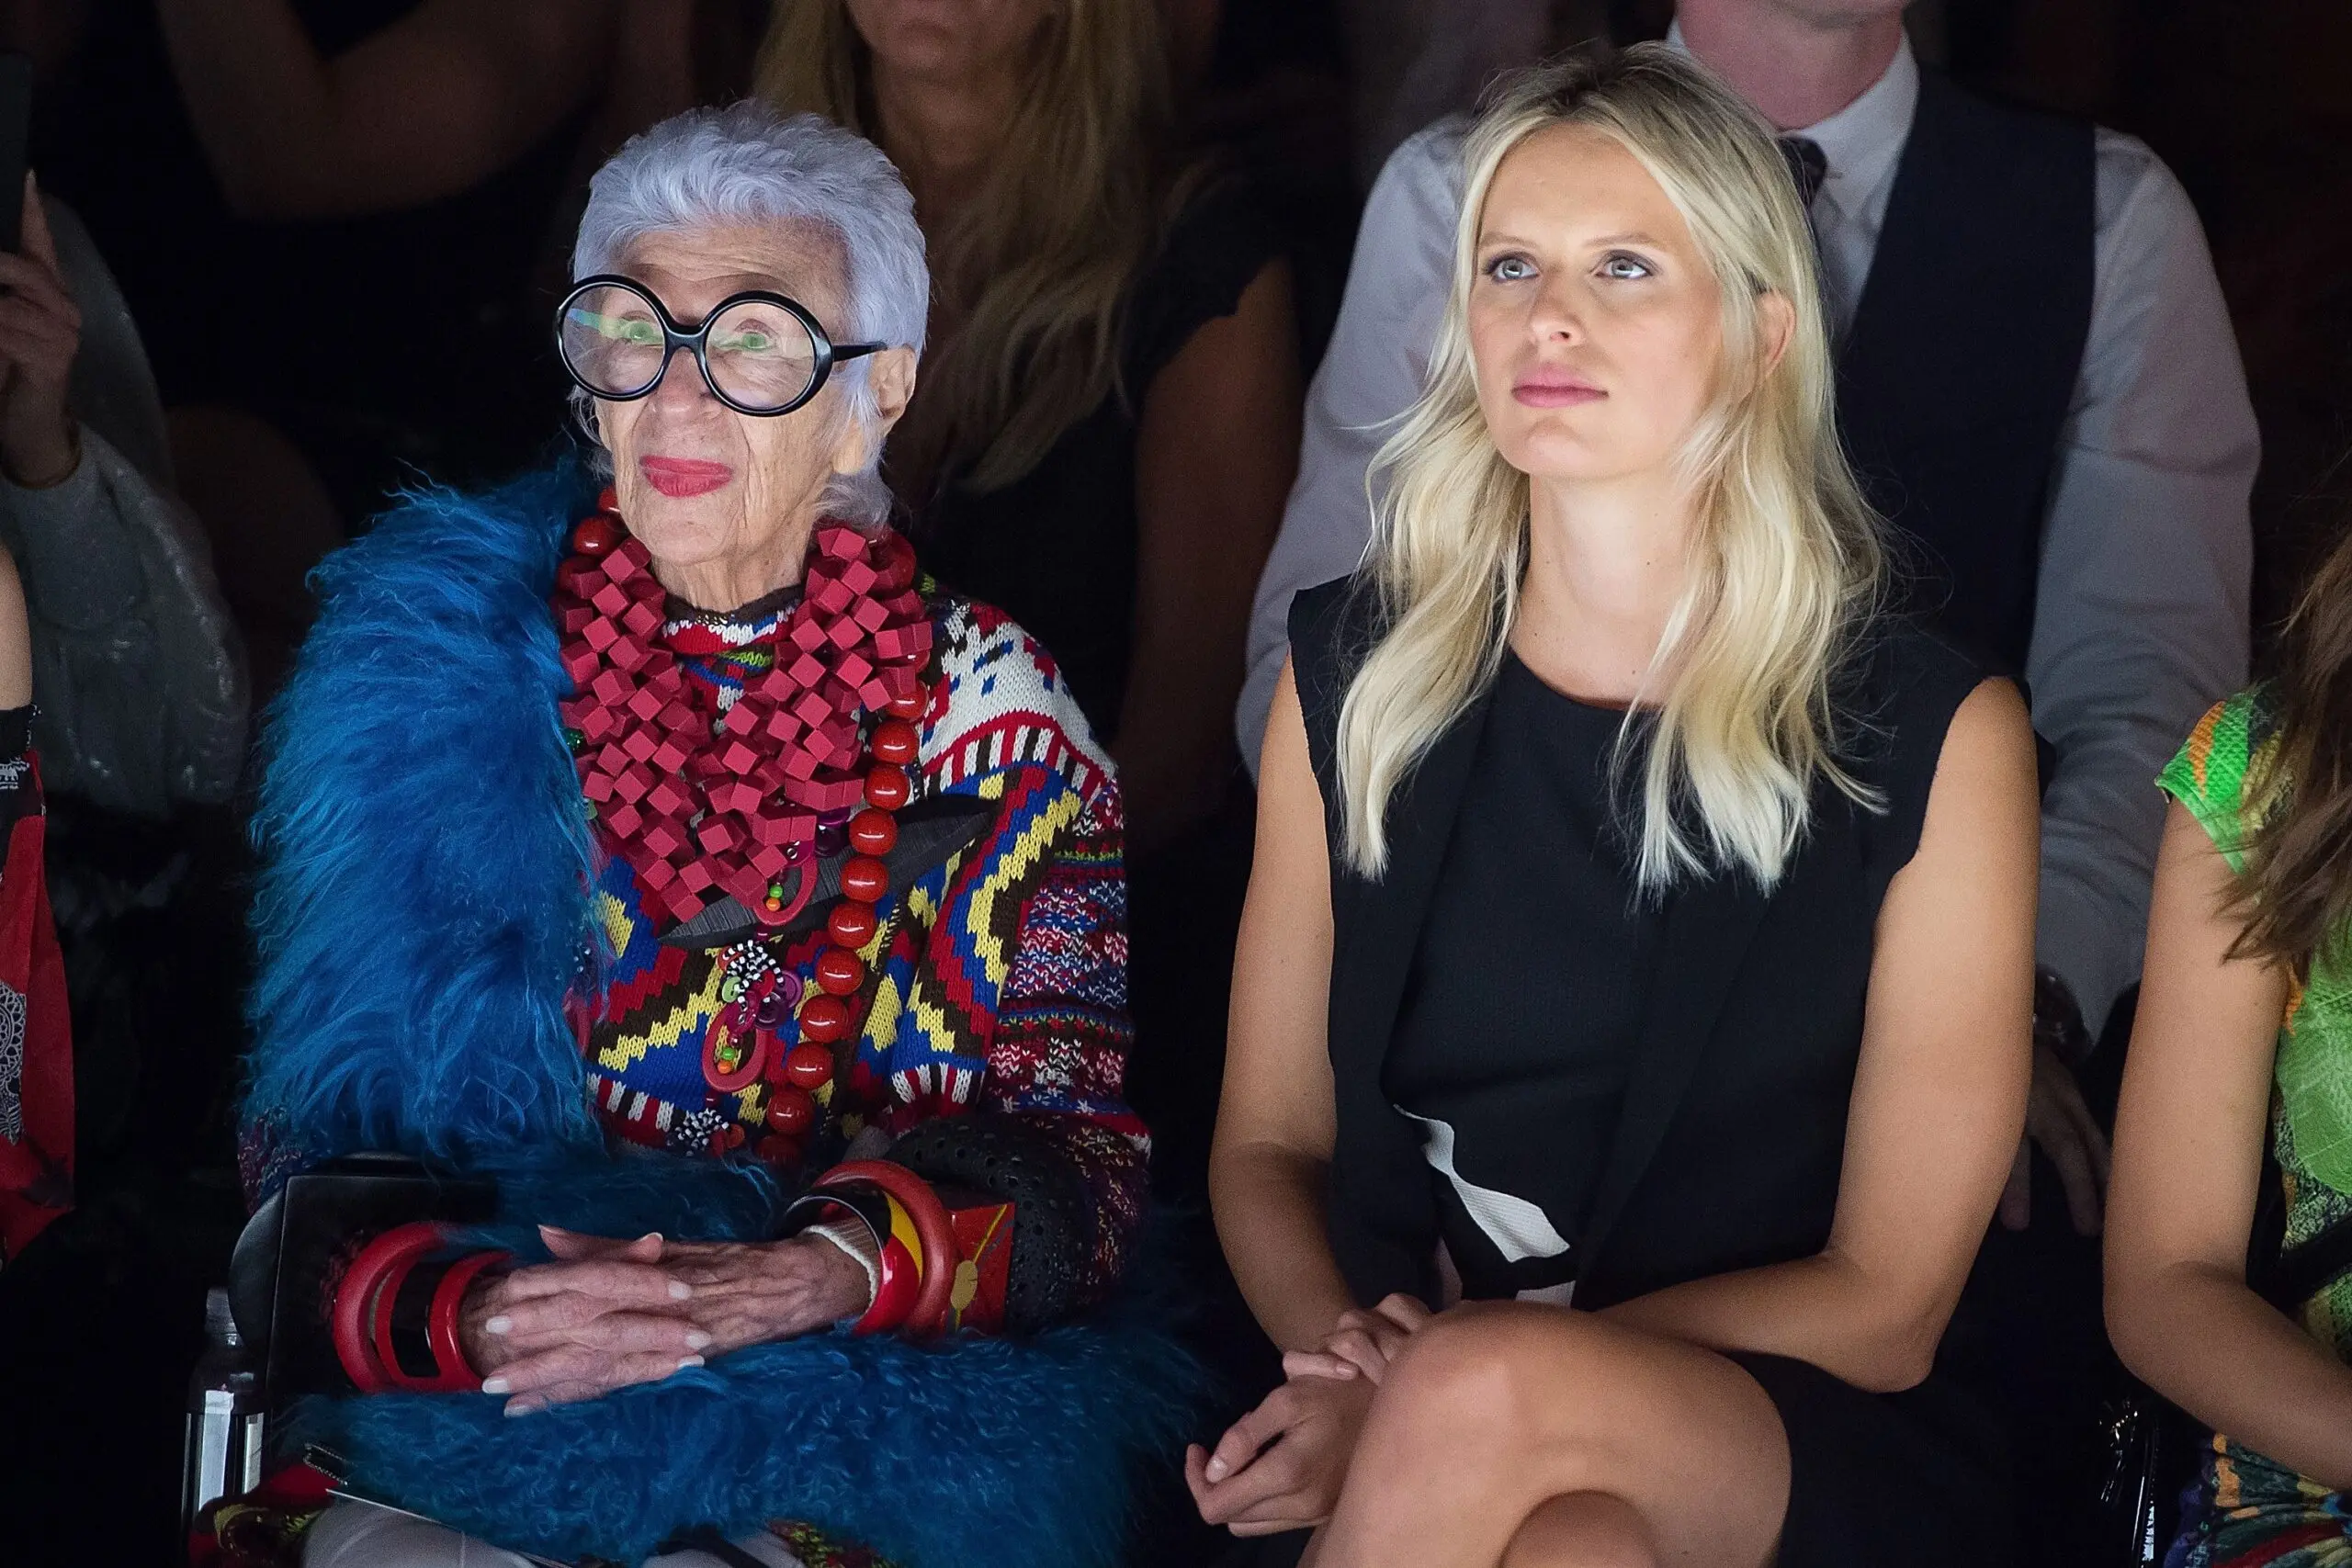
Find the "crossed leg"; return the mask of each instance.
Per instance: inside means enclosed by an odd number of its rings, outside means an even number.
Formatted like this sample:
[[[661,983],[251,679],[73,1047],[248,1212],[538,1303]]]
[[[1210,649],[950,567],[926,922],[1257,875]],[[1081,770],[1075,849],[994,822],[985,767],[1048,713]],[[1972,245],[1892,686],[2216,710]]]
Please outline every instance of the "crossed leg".
[[[1362,1433],[1332,1519],[1317,1543],[1317,1568],[1650,1568],[1701,1562],[1711,1568],[1763,1568],[1772,1561],[1787,1504],[1791,1469],[1787,1438],[1771,1402],[1751,1377],[1724,1357],[1582,1314],[1516,1303],[1458,1307],[1423,1327],[1389,1370]]]

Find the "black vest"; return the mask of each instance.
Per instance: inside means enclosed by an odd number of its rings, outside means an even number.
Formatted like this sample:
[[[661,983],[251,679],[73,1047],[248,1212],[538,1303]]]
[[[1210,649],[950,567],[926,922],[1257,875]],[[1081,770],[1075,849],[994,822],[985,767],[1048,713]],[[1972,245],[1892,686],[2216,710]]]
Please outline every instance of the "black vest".
[[[2042,519],[2058,438],[2069,411],[2088,333],[2094,280],[2095,165],[2092,127],[1988,102],[1927,73],[1852,331],[1839,351],[1838,415],[1846,446],[1872,504],[1908,536],[1900,557],[1906,599],[1960,643],[2011,670],[2023,670],[2033,621]]]

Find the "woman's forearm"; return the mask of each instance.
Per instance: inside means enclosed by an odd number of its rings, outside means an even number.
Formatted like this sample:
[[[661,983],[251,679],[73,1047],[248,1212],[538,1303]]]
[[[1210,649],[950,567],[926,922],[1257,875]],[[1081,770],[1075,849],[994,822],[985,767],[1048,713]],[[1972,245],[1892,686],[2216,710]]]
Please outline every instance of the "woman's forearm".
[[[1327,1240],[1323,1190],[1328,1167],[1287,1149],[1259,1145],[1243,1148],[1218,1148],[1211,1161],[1210,1188],[1218,1235],[1236,1280],[1261,1326],[1283,1350],[1317,1348],[1340,1314],[1355,1305]]]
[[[2131,1371],[2196,1418],[2260,1453],[2335,1489],[2352,1488],[2352,1368],[2346,1367],[2229,1272],[2202,1264],[2184,1263],[2109,1281],[2108,1324],[2117,1351]]]
[[[1815,1257],[1689,1281],[1604,1309],[1600,1315],[1711,1349],[1758,1351],[1805,1360],[1860,1388],[1890,1393],[1914,1386],[1927,1375],[1951,1306],[1902,1301],[1849,1261],[1826,1252]]]

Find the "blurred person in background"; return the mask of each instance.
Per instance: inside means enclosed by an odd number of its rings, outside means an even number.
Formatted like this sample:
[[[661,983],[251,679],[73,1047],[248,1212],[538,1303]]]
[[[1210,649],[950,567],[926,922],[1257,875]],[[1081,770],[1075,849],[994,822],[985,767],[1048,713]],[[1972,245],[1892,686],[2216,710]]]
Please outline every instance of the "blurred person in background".
[[[94,1447],[114,1442],[130,1475],[168,1474],[176,1443],[174,1389],[187,1369],[166,1313],[196,1306],[174,1272],[212,1239],[186,1177],[234,1049],[241,940],[226,909],[226,870],[236,846],[224,812],[244,761],[244,666],[200,529],[174,492],[163,411],[130,315],[84,223],[28,180],[18,253],[0,256],[0,1385],[41,1441],[0,1441],[0,1503],[13,1518],[40,1522]],[[130,1508],[133,1521],[165,1523],[168,1488],[157,1485],[158,1509]],[[38,1562],[40,1527],[13,1537]]]
[[[34,726],[50,788],[113,812],[163,818],[182,804],[219,805],[230,796],[243,761],[247,711],[244,667],[201,529],[173,492],[163,413],[134,321],[86,230],[62,204],[39,200],[28,180],[21,254],[0,254],[0,544],[20,566],[32,632]]]
[[[1229,779],[1230,738],[1206,720],[1218,692],[1238,689],[1248,575],[1270,545],[1295,461],[1299,376],[1288,270],[1271,225],[1239,192],[1171,168],[1172,108],[1156,11],[1146,0],[932,6],[890,0],[793,0],[778,8],[759,70],[760,93],[784,111],[813,110],[874,137],[907,175],[932,252],[940,320],[935,360],[889,451],[890,470],[941,576],[1003,604],[1057,652],[1078,697],[1120,759],[1137,851],[1145,855],[1216,806]]]
[[[238,955],[220,919],[238,851],[228,811],[246,758],[248,693],[245,662],[203,531],[176,493],[161,408],[136,326],[103,258],[75,215],[54,198],[38,199],[28,179],[21,253],[0,260],[0,545],[18,566],[30,632],[34,738],[49,797],[43,845],[88,1077],[82,1135],[86,1157],[175,1156],[199,1137],[203,1111],[234,1048]]]
[[[813,110],[873,138],[905,174],[929,244],[935,289],[934,349],[886,460],[929,567],[950,585],[1002,606],[1055,652],[1073,694],[1119,762],[1132,858],[1137,1103],[1164,1134],[1158,1167],[1196,1172],[1205,1158],[1231,951],[1248,853],[1247,794],[1227,717],[1240,686],[1250,592],[1277,527],[1296,460],[1302,373],[1283,233],[1246,186],[1179,166],[1160,17],[1149,0],[1038,0],[939,6],[896,0],[789,0],[779,6],[760,63],[757,90],[780,110]]]

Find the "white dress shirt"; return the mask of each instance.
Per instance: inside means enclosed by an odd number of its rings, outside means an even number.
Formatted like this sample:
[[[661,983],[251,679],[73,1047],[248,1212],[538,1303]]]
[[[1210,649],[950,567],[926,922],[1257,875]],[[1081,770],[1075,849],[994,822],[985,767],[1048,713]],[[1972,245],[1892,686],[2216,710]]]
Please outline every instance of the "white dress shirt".
[[[2260,443],[2231,324],[2198,218],[2178,181],[2139,140],[2102,128],[2096,134],[2094,288],[2088,343],[2054,457],[2027,673],[2036,728],[2056,752],[2045,792],[2037,958],[2067,980],[2096,1034],[2120,993],[2138,978],[2163,800],[2151,783],[2203,709],[2246,680],[2251,553],[2248,503]],[[1287,605],[1295,592],[1355,570],[1369,541],[1368,461],[1420,390],[1445,298],[1463,186],[1461,118],[1432,125],[1397,148],[1370,193],[1333,340],[1309,389],[1299,472],[1256,599],[1237,734],[1254,769],[1286,645]],[[1875,250],[1918,96],[1919,70],[1906,40],[1879,82],[1838,113],[1801,131],[1824,150],[1828,172],[1812,209],[1832,316],[1841,333],[1851,324]]]

